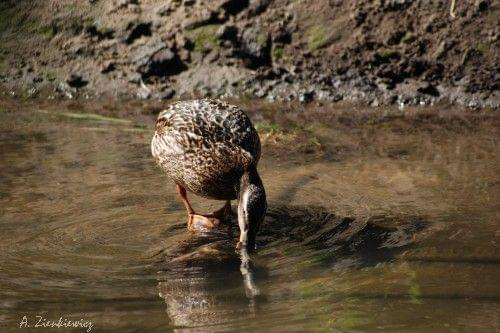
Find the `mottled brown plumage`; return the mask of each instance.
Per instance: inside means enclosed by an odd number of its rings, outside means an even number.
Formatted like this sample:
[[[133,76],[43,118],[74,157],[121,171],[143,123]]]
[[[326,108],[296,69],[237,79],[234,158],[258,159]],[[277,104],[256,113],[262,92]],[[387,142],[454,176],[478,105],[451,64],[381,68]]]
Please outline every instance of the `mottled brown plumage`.
[[[240,245],[253,247],[259,226],[263,219],[267,208],[265,191],[257,170],[261,147],[257,132],[246,114],[237,107],[220,100],[204,99],[200,100],[183,101],[172,104],[159,114],[151,147],[153,157],[166,174],[177,184],[177,191],[189,214],[188,228],[197,222],[205,226],[214,227],[213,218],[218,218],[221,212],[230,210],[230,200],[238,198],[238,221],[240,228]],[[204,215],[196,214],[186,197],[186,189],[193,193],[207,198],[227,201],[225,209],[214,214]]]
[[[220,200],[229,200],[237,198],[236,187],[245,169],[252,165],[256,165],[260,157],[260,141],[256,131],[246,114],[238,108],[220,100],[202,99],[204,100],[181,101],[171,105],[159,115],[156,125],[156,129],[152,142],[152,153],[158,164],[170,178],[190,191],[204,197]]]

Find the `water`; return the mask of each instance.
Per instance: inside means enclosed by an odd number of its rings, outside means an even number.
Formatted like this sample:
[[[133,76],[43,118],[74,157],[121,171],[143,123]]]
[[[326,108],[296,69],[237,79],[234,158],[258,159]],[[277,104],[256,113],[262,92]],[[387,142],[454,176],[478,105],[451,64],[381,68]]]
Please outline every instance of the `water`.
[[[60,108],[21,107],[11,104],[0,108],[0,325],[1,331],[18,331],[24,315],[33,329],[39,315],[46,320],[77,320],[92,321],[92,331],[288,331],[479,332],[500,330],[499,173],[500,166],[498,119],[471,115],[455,115],[452,120],[416,115],[367,121],[364,115],[351,119],[318,114],[308,117],[294,112],[278,117],[271,106],[251,115],[257,122],[273,120],[280,126],[263,135],[264,153],[260,168],[268,194],[269,212],[258,239],[259,251],[251,255],[233,250],[239,228],[224,225],[209,234],[196,234],[186,231],[186,215],[173,186],[154,164],[149,151],[154,116],[136,115],[125,121],[83,116]],[[190,196],[195,208],[205,212],[223,205]],[[61,332],[69,329],[46,328],[35,330]],[[293,133],[286,128],[301,128]]]

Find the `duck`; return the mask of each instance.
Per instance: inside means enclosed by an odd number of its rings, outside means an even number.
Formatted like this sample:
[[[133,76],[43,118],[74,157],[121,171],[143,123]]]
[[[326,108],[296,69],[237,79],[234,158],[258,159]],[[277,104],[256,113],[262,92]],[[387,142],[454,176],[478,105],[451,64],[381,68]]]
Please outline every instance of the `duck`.
[[[264,219],[267,208],[266,192],[257,168],[261,153],[261,145],[258,133],[246,113],[236,106],[219,99],[196,99],[192,100],[174,102],[158,114],[151,146],[152,155],[160,169],[174,182],[179,196],[187,211],[188,217],[187,226],[189,230],[213,229],[222,221],[232,214],[231,200],[237,200],[238,207],[237,212],[238,225],[240,230],[239,240],[236,247],[254,251],[258,231]],[[195,212],[188,199],[187,192],[209,199],[225,201],[224,207],[212,213],[202,214]]]

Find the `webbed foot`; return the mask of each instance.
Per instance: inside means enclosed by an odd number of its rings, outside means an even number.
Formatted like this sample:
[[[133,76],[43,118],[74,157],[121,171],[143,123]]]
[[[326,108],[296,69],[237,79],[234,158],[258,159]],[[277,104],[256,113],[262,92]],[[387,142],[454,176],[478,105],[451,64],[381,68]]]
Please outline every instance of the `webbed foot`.
[[[194,231],[204,231],[213,229],[217,227],[220,223],[220,219],[217,218],[211,214],[207,216],[202,215],[198,214],[189,214],[188,225],[188,229]]]

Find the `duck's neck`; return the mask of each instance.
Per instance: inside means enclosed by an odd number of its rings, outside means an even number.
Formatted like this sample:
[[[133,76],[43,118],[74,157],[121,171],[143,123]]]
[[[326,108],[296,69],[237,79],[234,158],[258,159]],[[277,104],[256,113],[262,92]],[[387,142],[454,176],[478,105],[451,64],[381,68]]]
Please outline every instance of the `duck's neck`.
[[[250,250],[254,249],[256,236],[261,223],[263,221],[267,207],[265,190],[260,177],[255,166],[254,166],[245,171],[240,180],[238,195],[238,222],[240,229],[240,237],[239,246],[245,246]]]

